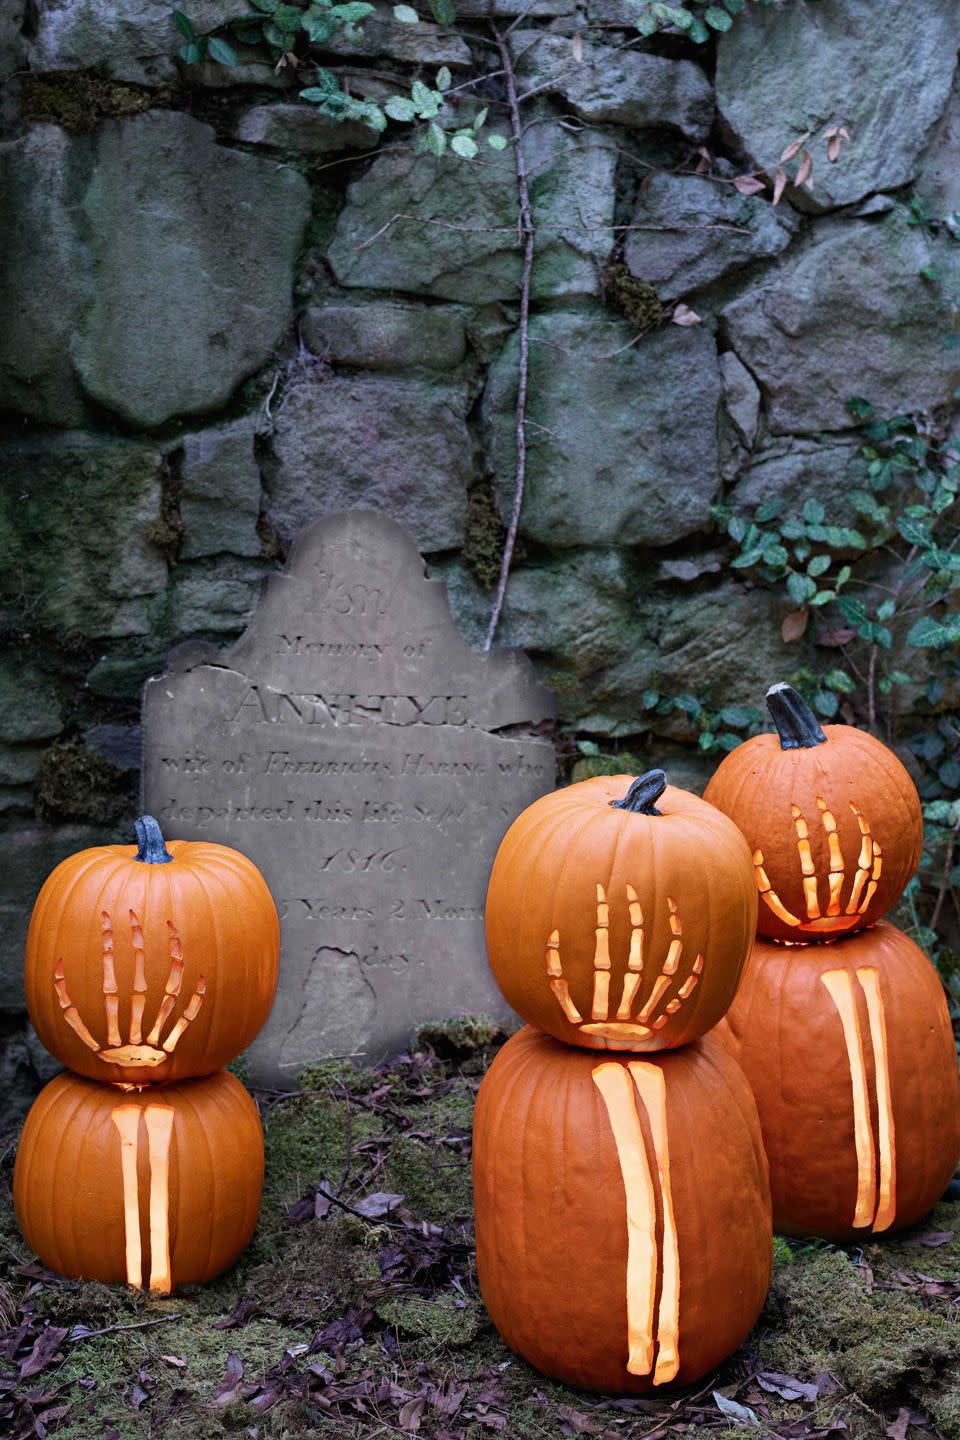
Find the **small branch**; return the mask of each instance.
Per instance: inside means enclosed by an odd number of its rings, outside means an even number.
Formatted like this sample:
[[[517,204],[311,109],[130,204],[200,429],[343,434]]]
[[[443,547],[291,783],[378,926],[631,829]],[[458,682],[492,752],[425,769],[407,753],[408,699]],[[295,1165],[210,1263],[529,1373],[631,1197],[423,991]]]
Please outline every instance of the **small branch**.
[[[81,1334],[76,1336],[72,1334],[68,1337],[72,1343],[78,1343],[89,1339],[120,1332],[144,1329],[164,1324],[181,1318],[181,1312],[176,1312],[153,1319],[125,1324],[116,1324],[94,1330],[86,1330]]]
[[[520,215],[519,233],[522,254],[519,325],[518,386],[515,419],[517,456],[514,495],[497,588],[484,645],[485,652],[491,648],[502,612],[523,502],[526,473],[526,409],[529,374],[529,315],[535,235],[523,143],[516,79],[511,52],[503,33],[494,29],[504,71],[515,155]]]

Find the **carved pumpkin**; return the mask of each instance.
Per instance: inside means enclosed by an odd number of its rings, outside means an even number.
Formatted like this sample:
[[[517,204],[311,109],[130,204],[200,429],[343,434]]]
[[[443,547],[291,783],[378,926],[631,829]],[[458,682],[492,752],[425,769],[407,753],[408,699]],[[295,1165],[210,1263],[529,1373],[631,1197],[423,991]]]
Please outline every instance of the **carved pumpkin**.
[[[749,853],[735,825],[694,795],[666,785],[664,772],[656,769],[637,780],[629,776],[597,777],[542,797],[520,815],[508,831],[497,853],[487,893],[486,930],[489,961],[501,991],[521,1017],[568,1044],[588,1048],[647,1052],[676,1047],[698,1038],[715,1024],[730,1003],[755,930],[757,904]]]
[[[733,1004],[715,1034],[742,1065],[755,1093],[769,1163],[775,1229],[783,1233],[849,1240],[908,1226],[923,1216],[943,1193],[960,1155],[960,1080],[946,1002],[939,978],[923,952],[894,925],[884,922],[831,945],[780,945],[758,939]]]
[[[916,790],[906,770],[890,749],[869,734],[844,724],[821,727],[796,690],[781,683],[768,691],[767,702],[778,733],[757,735],[741,744],[722,760],[703,797],[736,822],[751,848],[759,897],[758,932],[782,940],[829,940],[874,923],[897,903],[919,862],[922,845],[922,814]]]
[[[239,852],[213,843],[173,841],[167,849],[156,821],[148,816],[136,822],[138,845],[97,847],[68,857],[48,877],[34,907],[27,939],[25,978],[28,1011],[42,1042],[55,1057],[74,1071],[107,1083],[161,1083],[218,1071],[249,1044],[269,1015],[277,980],[280,929],[275,906],[260,871]]]
[[[568,1048],[527,1026],[501,1049],[481,1085],[475,1112],[473,1154],[478,1276],[485,1306],[506,1343],[538,1369],[570,1385],[613,1392],[645,1391],[670,1382],[690,1384],[742,1343],[762,1309],[772,1269],[772,1233],[767,1171],[755,1105],[745,1076],[713,1038],[649,1058]]]
[[[152,1086],[137,1090],[97,1084],[65,1072],[47,1085],[29,1112],[19,1144],[14,1175],[14,1204],[24,1238],[45,1265],[69,1277],[127,1283],[163,1294],[177,1286],[208,1281],[232,1263],[249,1242],[255,1228],[263,1181],[263,1144],[257,1108],[240,1082],[227,1073],[170,1086]]]

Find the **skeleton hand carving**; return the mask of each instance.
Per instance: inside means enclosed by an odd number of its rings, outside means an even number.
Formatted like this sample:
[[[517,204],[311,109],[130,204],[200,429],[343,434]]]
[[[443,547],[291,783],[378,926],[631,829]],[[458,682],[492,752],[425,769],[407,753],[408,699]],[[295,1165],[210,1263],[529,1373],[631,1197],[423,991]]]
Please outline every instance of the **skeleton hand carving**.
[[[804,919],[798,918],[783,905],[764,868],[764,857],[760,848],[754,852],[753,859],[760,896],[777,917],[788,926],[836,933],[856,928],[871,902],[882,871],[882,853],[880,845],[872,835],[869,822],[855,803],[849,801],[849,807],[857,820],[861,837],[861,846],[852,887],[845,907],[841,909],[841,893],[845,878],[845,864],[840,848],[835,817],[819,795],[816,801],[829,849],[829,895],[826,913],[821,913],[816,870],[811,852],[807,822],[798,805],[790,805],[795,827],[807,914]]]
[[[184,1032],[200,1011],[205,993],[204,978],[199,976],[194,994],[164,1040],[161,1034],[176,1005],[181,990],[184,965],[182,947],[176,927],[168,921],[170,965],[164,992],[155,1020],[146,1040],[142,1042],[142,1029],[147,989],[144,959],[144,939],[140,921],[135,911],[130,910],[129,919],[134,958],[134,967],[128,1043],[124,1044],[119,1027],[119,1000],[114,959],[112,919],[107,912],[101,912],[102,934],[103,991],[108,1043],[102,1047],[92,1035],[68,993],[62,957],[58,960],[54,973],[54,989],[66,1022],[86,1045],[107,1063],[123,1066],[158,1066],[170,1057]]]
[[[546,947],[546,965],[551,988],[567,1020],[583,1033],[622,1044],[648,1039],[677,1012],[695,989],[704,965],[703,955],[698,954],[686,978],[669,1001],[662,1003],[679,970],[683,952],[682,925],[676,903],[669,898],[671,941],[663,965],[645,1002],[634,1017],[635,1000],[643,978],[644,962],[644,922],[636,890],[628,884],[626,890],[631,926],[630,943],[620,1002],[614,1018],[610,1019],[609,987],[611,964],[609,949],[609,908],[604,887],[598,883],[594,958],[594,983],[591,1019],[585,1022],[572,998],[562,969],[559,930],[554,930],[548,937]]]

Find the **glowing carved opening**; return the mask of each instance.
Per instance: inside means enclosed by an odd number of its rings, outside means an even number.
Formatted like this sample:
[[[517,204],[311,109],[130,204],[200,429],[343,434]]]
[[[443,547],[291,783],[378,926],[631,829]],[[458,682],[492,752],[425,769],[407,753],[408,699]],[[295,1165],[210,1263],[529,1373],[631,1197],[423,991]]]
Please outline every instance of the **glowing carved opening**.
[[[591,1075],[604,1100],[617,1151],[626,1199],[627,1243],[626,1302],[627,1309],[628,1373],[644,1376],[654,1369],[654,1386],[674,1379],[679,1369],[679,1250],[671,1189],[664,1075],[657,1065],[632,1061],[627,1068],[615,1063],[599,1065]],[[659,1256],[656,1237],[656,1194],[641,1127],[638,1104],[644,1107],[649,1119],[654,1147],[663,1214],[663,1254]],[[658,1270],[662,1270],[661,1297],[655,1321],[654,1312]],[[657,1346],[656,1366],[653,1360],[655,1342]]]
[[[143,1113],[147,1133],[149,1173],[150,1289],[152,1293],[168,1294],[172,1287],[169,1245],[169,1156],[174,1116],[173,1108],[167,1106],[149,1105],[143,1110],[137,1105],[121,1105],[111,1113],[111,1119],[120,1137],[125,1241],[126,1283],[139,1289],[143,1284],[143,1267],[140,1226],[140,1200],[138,1172],[139,1120]]]
[[[895,1140],[884,1010],[877,969],[861,966],[856,973],[866,999],[877,1089],[879,1168],[878,1174],[863,1045],[851,976],[845,970],[826,971],[820,977],[836,1006],[842,1025],[850,1070],[858,1176],[856,1205],[852,1225],[857,1228],[870,1226],[875,1232],[889,1228],[895,1216]]]
[[[812,855],[807,821],[796,804],[790,806],[797,838],[797,845],[807,917],[801,919],[788,910],[776,892],[766,871],[763,852],[758,848],[752,855],[760,897],[784,924],[810,931],[841,933],[854,928],[871,903],[882,871],[882,848],[872,835],[869,823],[856,804],[850,801],[850,808],[857,820],[861,841],[856,873],[845,910],[841,909],[845,869],[835,818],[822,797],[817,797],[816,801],[828,848],[828,901],[825,915],[821,910],[816,869]]]
[[[884,1009],[879,980],[879,972],[873,967],[857,968],[857,975],[866,999],[873,1052],[877,1094],[879,1167],[877,1208],[873,1220],[873,1230],[878,1233],[890,1227],[895,1215],[896,1166],[895,1157],[895,1138],[889,1062]]]
[[[593,1080],[604,1100],[617,1152],[626,1198],[627,1248],[626,1292],[628,1354],[627,1371],[636,1375],[648,1375],[653,1365],[654,1335],[654,1306],[657,1277],[656,1214],[655,1194],[631,1080],[623,1066],[612,1062],[597,1067],[592,1073]]]
[[[149,1212],[151,1265],[150,1280],[150,1293],[168,1294],[172,1288],[169,1246],[169,1156],[174,1114],[171,1107],[148,1105],[145,1112],[150,1172]]]
[[[582,1027],[581,1033],[614,1043],[617,1048],[628,1049],[647,1040],[679,1010],[695,989],[704,967],[703,955],[698,954],[685,978],[671,999],[666,1000],[680,968],[683,952],[682,924],[676,903],[668,898],[671,940],[664,963],[647,999],[636,1018],[631,1018],[644,971],[644,924],[641,906],[635,888],[627,884],[626,893],[631,929],[629,949],[620,1000],[614,1020],[610,1018],[610,997],[609,906],[604,886],[596,884],[597,907],[593,964],[594,974],[591,1020],[586,1024],[571,995],[562,968],[559,930],[553,930],[547,938],[545,954],[549,984],[566,1018],[571,1024]]]
[[[107,1063],[123,1066],[158,1066],[173,1052],[183,1033],[199,1013],[206,991],[203,976],[199,976],[194,994],[164,1040],[160,1038],[165,1025],[175,1007],[182,984],[184,964],[181,942],[176,927],[168,921],[170,965],[163,998],[146,1043],[142,1043],[142,1025],[147,991],[142,926],[136,912],[130,909],[129,918],[134,964],[128,1044],[123,1044],[119,1024],[119,1001],[114,956],[112,917],[103,911],[101,917],[102,984],[108,1043],[102,1048],[88,1029],[68,993],[63,958],[58,959],[54,973],[54,989],[65,1020],[85,1045]]]
[[[679,1369],[679,1309],[680,1291],[679,1246],[674,1212],[670,1174],[665,1078],[659,1066],[641,1062],[630,1062],[628,1068],[649,1118],[658,1168],[663,1214],[662,1280],[658,1320],[658,1353],[654,1376],[654,1385],[668,1382],[675,1377]]]

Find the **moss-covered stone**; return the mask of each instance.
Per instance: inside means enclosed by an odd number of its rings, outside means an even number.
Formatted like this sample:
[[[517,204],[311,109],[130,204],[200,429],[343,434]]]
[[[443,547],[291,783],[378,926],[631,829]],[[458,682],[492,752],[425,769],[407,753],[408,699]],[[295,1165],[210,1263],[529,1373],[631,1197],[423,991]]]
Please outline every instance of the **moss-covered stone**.
[[[53,123],[68,131],[82,132],[94,129],[104,119],[125,117],[142,113],[172,97],[170,90],[158,92],[109,79],[93,71],[70,70],[42,73],[28,73],[22,80],[21,105],[24,118],[35,123]]]
[[[137,797],[135,779],[96,751],[89,748],[77,737],[55,742],[43,754],[36,773],[36,796],[38,813],[48,821],[79,821],[97,825],[113,825],[123,819],[135,817]]]

